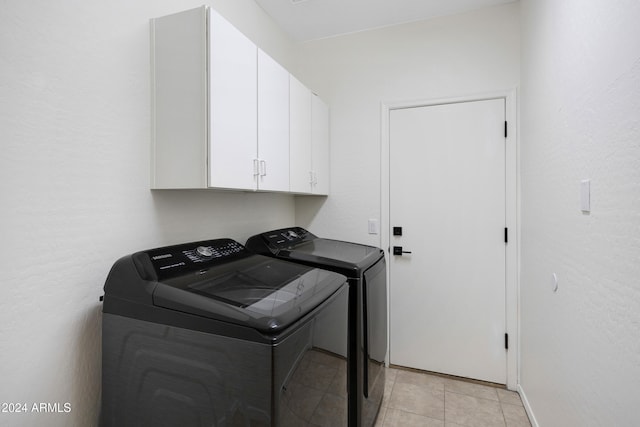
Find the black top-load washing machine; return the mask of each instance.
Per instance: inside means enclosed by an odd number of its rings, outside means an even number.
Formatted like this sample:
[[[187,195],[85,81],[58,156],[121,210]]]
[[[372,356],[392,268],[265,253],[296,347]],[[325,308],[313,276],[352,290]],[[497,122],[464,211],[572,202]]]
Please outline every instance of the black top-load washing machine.
[[[232,239],[216,239],[147,250],[123,257],[114,264],[106,280],[103,311],[102,405],[101,426],[132,426],[347,426],[348,410],[347,367],[347,333],[348,287],[345,276],[332,272],[253,254]]]
[[[385,378],[384,363],[387,351],[387,317],[386,266],[384,253],[380,248],[337,240],[320,238],[300,227],[293,227],[266,232],[252,237],[246,242],[246,246],[250,251],[309,266],[330,270],[345,275],[349,283],[349,333],[350,339],[348,355],[349,375],[350,425],[363,426],[372,426],[375,422],[383,398]]]

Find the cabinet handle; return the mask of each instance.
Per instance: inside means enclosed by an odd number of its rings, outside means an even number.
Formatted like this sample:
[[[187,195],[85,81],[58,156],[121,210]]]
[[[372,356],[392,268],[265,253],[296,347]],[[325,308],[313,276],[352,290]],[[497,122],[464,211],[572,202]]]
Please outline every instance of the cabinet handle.
[[[313,185],[313,172],[311,171],[309,171],[309,181],[310,185]]]
[[[253,159],[253,174],[254,176],[258,176],[259,174],[259,163],[258,159]]]
[[[266,168],[266,162],[265,160],[261,160],[259,161],[260,167],[260,176],[265,176],[267,175]]]

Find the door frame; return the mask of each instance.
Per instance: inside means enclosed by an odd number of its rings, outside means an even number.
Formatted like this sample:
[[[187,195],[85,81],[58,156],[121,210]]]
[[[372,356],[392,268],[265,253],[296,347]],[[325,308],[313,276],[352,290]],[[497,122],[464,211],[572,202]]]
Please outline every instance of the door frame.
[[[517,101],[517,88],[505,90],[480,94],[447,98],[398,101],[382,101],[381,106],[381,196],[381,237],[381,247],[386,249],[389,256],[391,226],[390,221],[390,111],[398,109],[497,99],[505,99],[505,119],[507,123],[507,134],[505,152],[505,180],[506,226],[509,230],[509,240],[506,247],[505,272],[505,316],[506,332],[509,337],[509,347],[506,366],[507,388],[516,391],[520,381],[520,361],[519,282],[520,237],[519,220],[519,151],[518,142],[519,127],[517,121],[518,116]],[[390,325],[390,288],[391,284],[390,269],[387,269],[387,317],[387,324]],[[390,338],[387,345],[390,346]]]

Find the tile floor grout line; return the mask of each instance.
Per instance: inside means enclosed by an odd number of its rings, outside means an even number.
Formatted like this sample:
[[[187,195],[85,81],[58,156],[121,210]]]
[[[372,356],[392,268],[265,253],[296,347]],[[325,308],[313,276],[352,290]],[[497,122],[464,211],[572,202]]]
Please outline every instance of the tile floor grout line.
[[[476,395],[469,394],[460,392],[447,390],[445,388],[444,392],[446,393],[450,393],[464,396],[471,397],[488,401],[502,403],[501,401],[494,399],[489,399],[484,397],[480,397]]]
[[[447,394],[446,388],[446,384],[443,384],[443,425],[446,426],[446,392]]]
[[[397,372],[393,380],[391,387],[391,391],[389,392],[388,399],[386,403],[386,410],[383,418],[382,427],[385,427],[386,421],[390,406],[391,397],[397,381]],[[383,397],[384,399],[384,394]]]
[[[502,406],[502,402],[499,402],[500,408],[502,414],[505,427],[507,426],[507,421],[506,416],[504,412],[504,408]]]

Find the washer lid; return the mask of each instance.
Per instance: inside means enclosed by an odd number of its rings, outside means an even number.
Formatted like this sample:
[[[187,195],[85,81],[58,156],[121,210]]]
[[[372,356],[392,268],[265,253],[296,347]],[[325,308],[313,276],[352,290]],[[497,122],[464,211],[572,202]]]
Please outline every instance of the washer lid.
[[[265,333],[276,333],[302,317],[317,307],[345,284],[346,278],[336,273],[266,257],[256,255],[216,267],[167,279],[156,286],[153,297],[153,305],[250,327]]]

